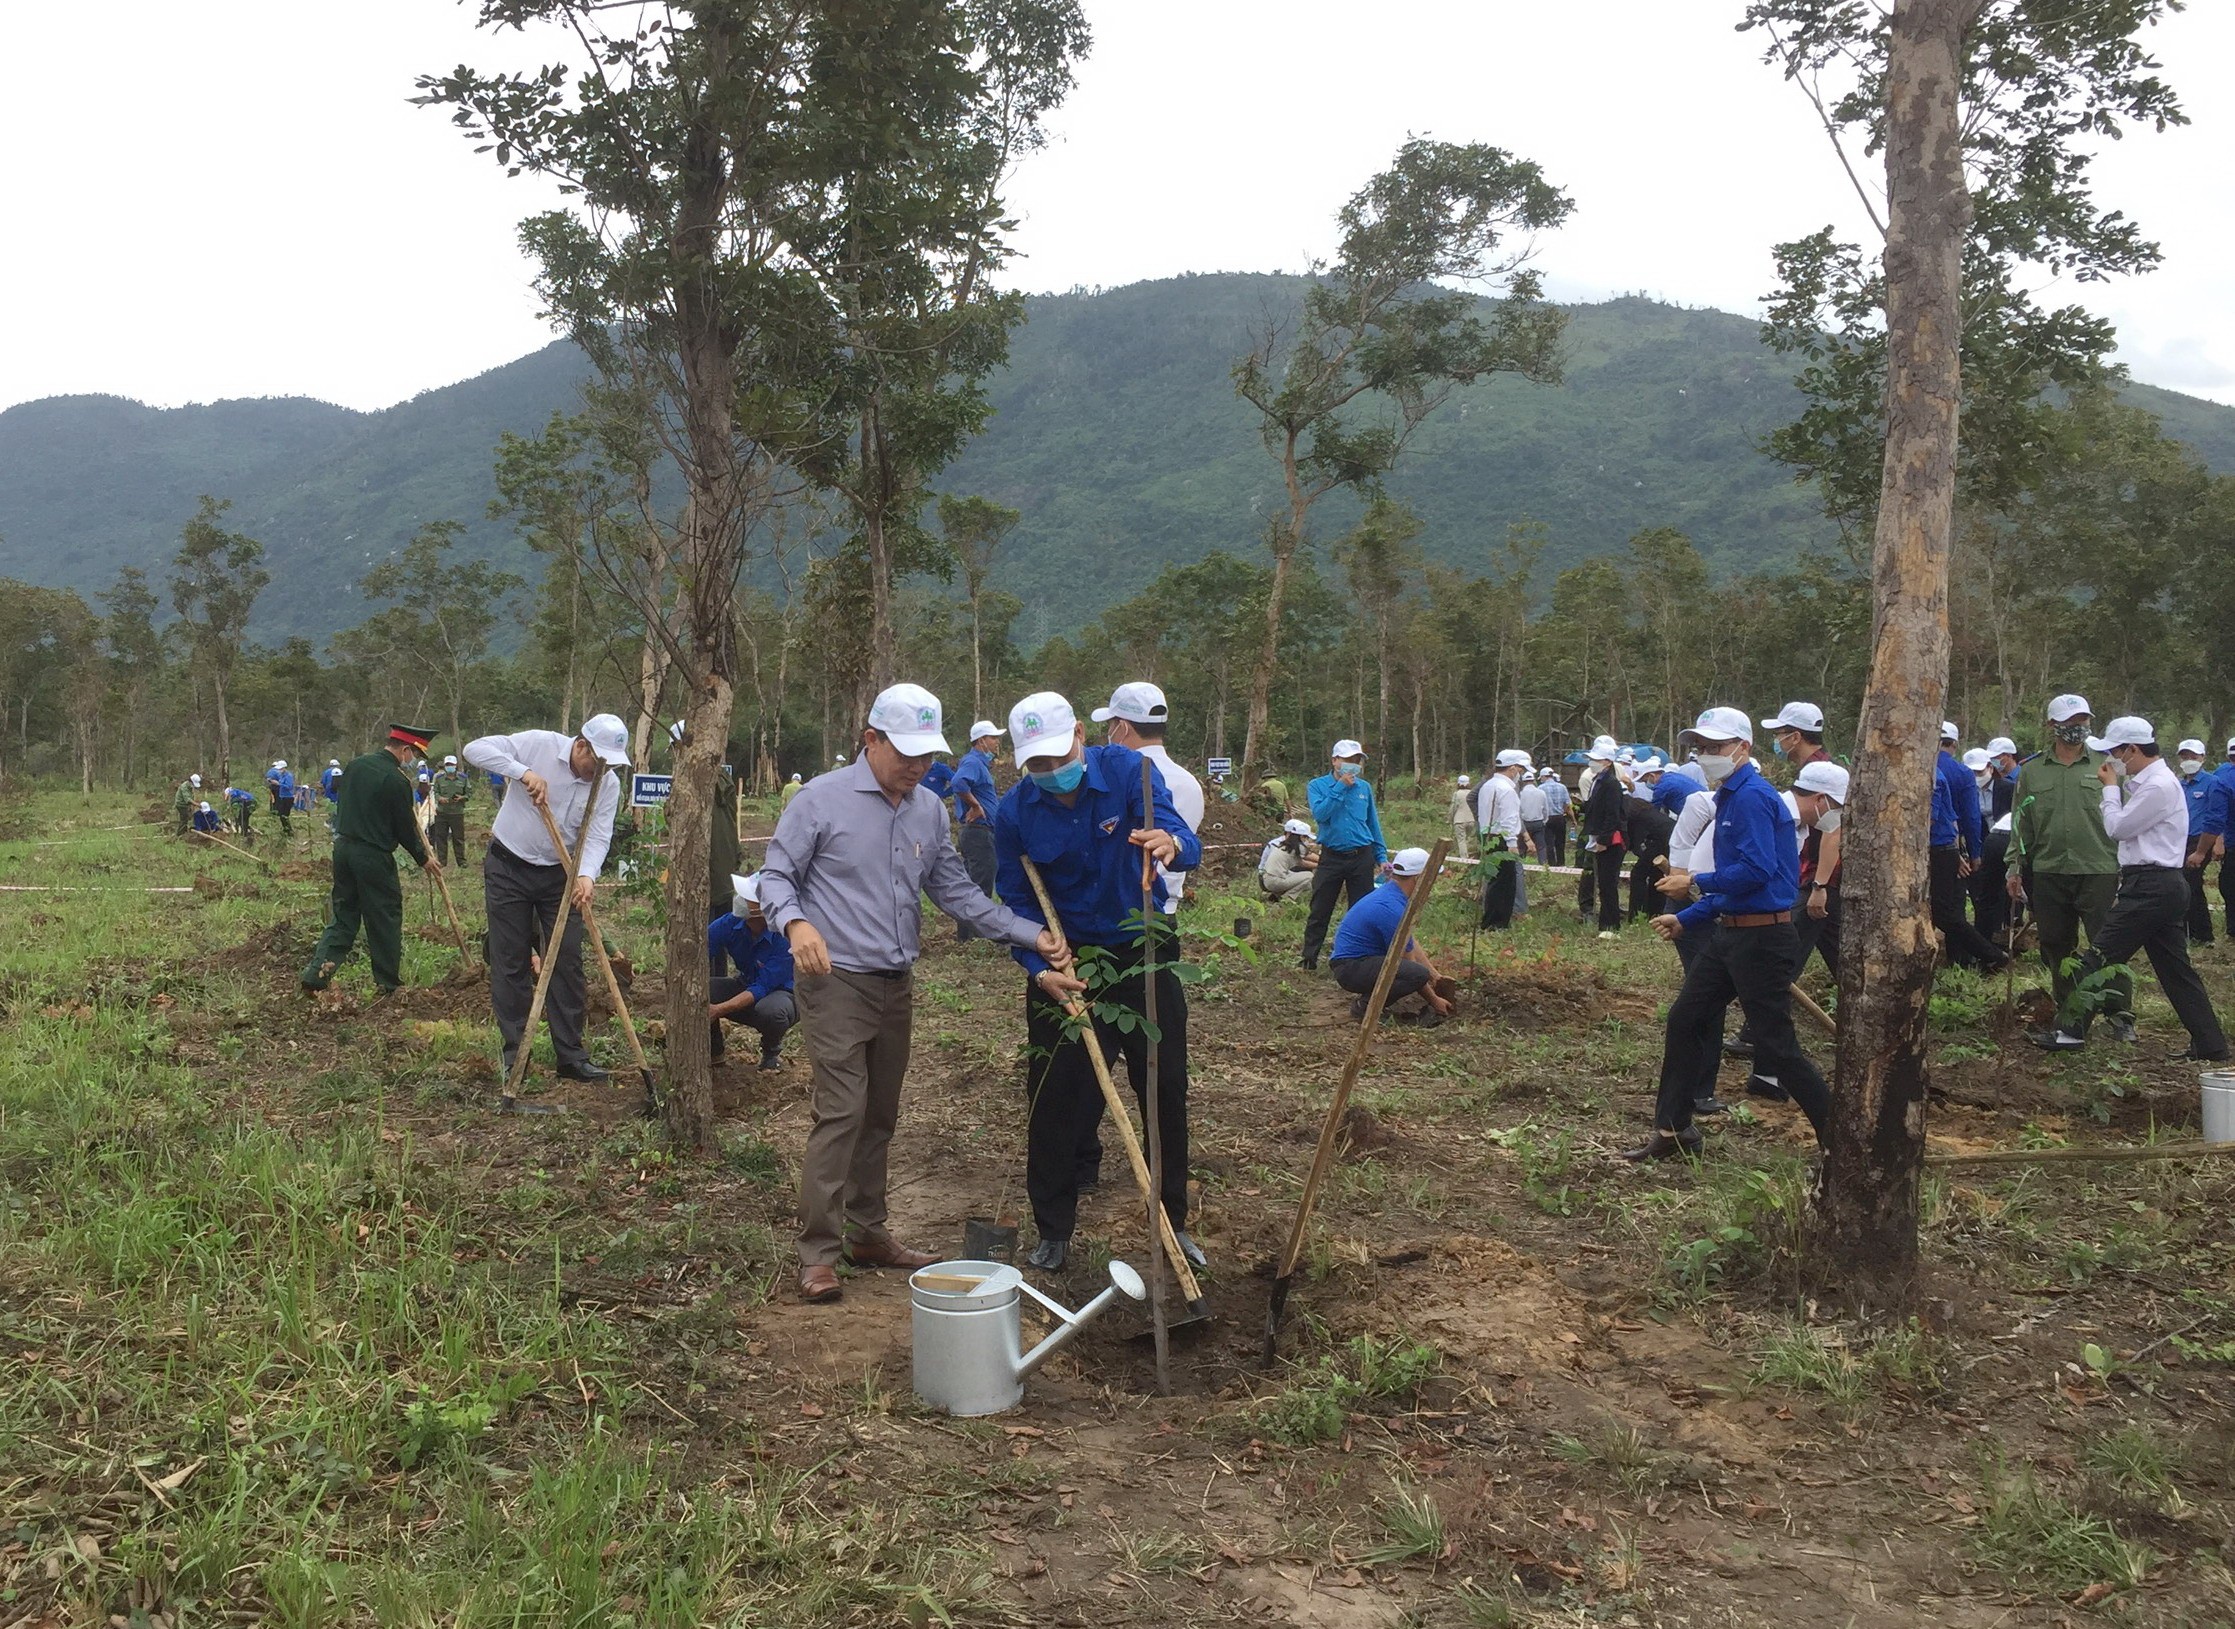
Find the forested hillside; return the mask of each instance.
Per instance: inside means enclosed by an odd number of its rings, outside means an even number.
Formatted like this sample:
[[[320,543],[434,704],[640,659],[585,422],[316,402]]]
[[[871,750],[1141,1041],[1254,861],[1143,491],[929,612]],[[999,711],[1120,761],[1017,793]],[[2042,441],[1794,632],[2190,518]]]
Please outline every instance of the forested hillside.
[[[570,405],[585,366],[569,345],[556,344],[507,366],[370,415],[300,398],[235,401],[160,411],[114,397],[55,398],[0,412],[0,575],[95,592],[123,565],[160,566],[203,491],[234,500],[229,524],[265,542],[273,581],[257,606],[256,636],[324,635],[362,618],[356,579],[430,519],[465,521],[464,552],[535,570],[506,528],[486,520],[492,447],[501,431],[530,432]],[[992,497],[1025,515],[998,574],[1028,607],[1014,632],[1027,647],[1127,597],[1164,565],[1254,545],[1279,481],[1227,376],[1252,324],[1292,309],[1297,279],[1256,275],[1210,275],[1036,299],[993,390],[999,412],[942,484]],[[1545,388],[1502,377],[1465,392],[1422,430],[1392,486],[1428,523],[1420,543],[1432,561],[1478,568],[1515,521],[1541,522],[1549,569],[1617,549],[1638,529],[1671,525],[1689,533],[1719,572],[1775,563],[1828,535],[1810,496],[1755,449],[1760,434],[1795,411],[1787,367],[1762,347],[1750,319],[1629,298],[1572,310],[1564,384]],[[2221,470],[2235,470],[2235,410],[2141,385],[2128,393]],[[1320,524],[1329,536],[1349,518],[1331,501]]]

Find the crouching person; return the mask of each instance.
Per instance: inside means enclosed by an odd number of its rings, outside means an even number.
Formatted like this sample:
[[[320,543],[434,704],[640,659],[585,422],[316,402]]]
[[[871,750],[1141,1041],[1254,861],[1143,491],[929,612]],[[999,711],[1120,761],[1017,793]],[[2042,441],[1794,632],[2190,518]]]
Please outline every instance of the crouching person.
[[[708,929],[710,1051],[717,1061],[724,1055],[723,1020],[753,1028],[761,1038],[760,1069],[771,1071],[781,1068],[780,1048],[784,1036],[798,1020],[794,994],[794,959],[787,939],[769,927],[760,905],[760,876],[731,876],[733,892],[730,912],[713,920]]]
[[[1363,1020],[1371,993],[1387,958],[1394,953],[1400,957],[1388,995],[1389,1003],[1419,994],[1425,1006],[1419,1021],[1424,1025],[1439,1025],[1454,1007],[1434,986],[1439,974],[1415,942],[1408,940],[1399,950],[1393,942],[1413,890],[1420,886],[1429,858],[1428,851],[1415,847],[1398,851],[1387,864],[1387,879],[1345,914],[1336,932],[1328,966],[1340,987],[1355,994],[1350,1016]]]

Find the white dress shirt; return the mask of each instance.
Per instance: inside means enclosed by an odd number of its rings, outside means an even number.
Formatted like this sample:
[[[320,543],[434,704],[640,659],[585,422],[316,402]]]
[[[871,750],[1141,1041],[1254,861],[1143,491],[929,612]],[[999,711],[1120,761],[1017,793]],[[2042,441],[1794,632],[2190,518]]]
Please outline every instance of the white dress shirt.
[[[1694,874],[1714,869],[1713,837],[1716,809],[1714,795],[1706,790],[1690,794],[1681,807],[1676,824],[1667,844],[1670,867]]]
[[[594,788],[598,802],[581,849],[579,877],[597,878],[610,847],[619,794],[618,780],[611,771],[600,769],[589,782],[577,778],[570,763],[573,735],[549,730],[529,730],[507,735],[491,735],[475,739],[462,750],[465,761],[477,769],[502,775],[515,786],[514,795],[505,797],[492,824],[492,838],[521,860],[536,865],[563,866],[531,797],[515,784],[530,771],[547,781],[549,810],[567,841],[572,843]]]
[[[1143,744],[1139,751],[1157,765],[1176,811],[1192,833],[1199,836],[1206,809],[1206,800],[1200,779],[1172,758],[1161,742]],[[1188,873],[1166,868],[1159,863],[1159,871],[1166,883],[1166,895],[1162,909],[1168,915],[1178,912]]]
[[[2188,843],[2188,818],[2185,794],[2174,772],[2162,757],[2150,760],[2142,770],[2125,781],[2123,798],[2120,785],[2105,785],[2101,791],[2101,810],[2106,833],[2117,841],[2120,867],[2151,866],[2177,870],[2185,865]]]
[[[1532,783],[1522,787],[1518,794],[1520,817],[1524,826],[1544,823],[1548,813],[1545,793],[1542,786]]]
[[[1521,830],[1521,813],[1518,793],[1511,777],[1504,773],[1494,773],[1485,783],[1478,829],[1485,836],[1495,833],[1506,837],[1508,849],[1518,849]]]

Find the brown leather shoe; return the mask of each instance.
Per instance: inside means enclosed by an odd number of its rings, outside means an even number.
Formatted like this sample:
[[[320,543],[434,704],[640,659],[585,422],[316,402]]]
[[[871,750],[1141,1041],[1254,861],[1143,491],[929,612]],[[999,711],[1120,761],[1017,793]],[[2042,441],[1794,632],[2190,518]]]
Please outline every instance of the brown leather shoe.
[[[889,1237],[855,1239],[846,1251],[846,1259],[852,1265],[859,1267],[913,1270],[932,1265],[942,1258],[931,1254],[910,1249],[896,1242]]]
[[[799,1275],[799,1289],[802,1301],[812,1303],[828,1302],[841,1298],[843,1286],[833,1267],[821,1264],[805,1267]]]

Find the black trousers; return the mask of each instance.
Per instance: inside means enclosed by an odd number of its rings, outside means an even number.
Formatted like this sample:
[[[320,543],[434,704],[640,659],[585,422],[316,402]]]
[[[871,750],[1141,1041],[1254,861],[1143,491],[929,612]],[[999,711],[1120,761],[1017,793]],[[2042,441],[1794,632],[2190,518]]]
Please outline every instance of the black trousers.
[[[283,838],[291,838],[291,818],[294,811],[294,800],[291,794],[284,796],[275,794],[272,799],[273,812],[278,822]]]
[[[958,825],[955,829],[956,847],[974,884],[985,894],[992,896],[995,885],[996,858],[992,828],[989,822],[980,821]],[[967,939],[979,937],[966,926],[958,929],[958,938]]]
[[[464,828],[464,810],[462,804],[445,806],[439,804],[430,826],[431,847],[440,863],[463,865],[465,861]]]
[[[2204,868],[2200,865],[2185,870],[2185,876],[2189,886],[2189,897],[2186,921],[2187,933],[2192,944],[2207,945],[2213,942],[2213,929],[2208,897],[2205,886]]]
[[[1487,874],[1484,888],[1480,925],[1483,929],[1502,930],[1510,927],[1515,911],[1519,890],[1520,856],[1506,847],[1504,838],[1494,833],[1484,835],[1484,868]]]
[[[1619,847],[1609,847],[1581,855],[1582,875],[1579,887],[1579,910],[1588,917],[1592,912],[1595,899],[1598,927],[1603,931],[1617,931],[1622,923],[1621,879],[1622,865],[1626,850]]]
[[[2163,991],[2189,1035],[2192,1050],[2210,1058],[2226,1058],[2229,1046],[2209,997],[2187,954],[2188,881],[2185,871],[2154,867],[2131,867],[2120,870],[2117,894],[2103,928],[2080,959],[2078,982],[2083,986],[2092,974],[2105,967],[2122,967],[2139,951],[2146,953]],[[2073,1011],[2077,1002],[2068,1002],[2059,1027],[2084,1036],[2093,1014]]]
[[[483,865],[492,1005],[507,1058],[515,1054],[524,1037],[536,979],[530,959],[545,950],[565,886],[565,868],[527,863],[492,840]],[[583,926],[580,914],[571,910],[543,1010],[559,1066],[576,1066],[589,1062],[583,1038],[587,988],[581,958]]]
[[[1659,878],[1666,874],[1666,868],[1656,860],[1639,853],[1630,873],[1630,916],[1650,918],[1663,913],[1663,899],[1656,886]]]
[[[1827,969],[1837,978],[1840,935],[1840,891],[1835,887],[1827,891],[1827,914],[1820,919],[1806,913],[1808,890],[1802,890],[1799,908],[1795,910],[1795,925],[1800,948],[1794,976],[1805,970],[1808,957],[1813,952],[1821,955]]]
[[[1790,922],[1754,928],[1715,927],[1701,946],[1668,1013],[1655,1123],[1660,1130],[1682,1130],[1692,1122],[1693,1104],[1716,1073],[1725,1008],[1734,998],[1740,1005],[1754,1042],[1754,1072],[1776,1078],[1806,1115],[1822,1143],[1828,1119],[1829,1093],[1822,1076],[1800,1046],[1792,1017],[1790,985],[1799,965],[1799,938]]]
[[[2218,886],[2224,913],[2224,926],[2229,939],[2235,939],[2235,850],[2221,859]]]
[[[1347,893],[1347,905],[1357,905],[1373,890],[1378,863],[1377,851],[1369,846],[1344,849],[1322,849],[1314,875],[1310,909],[1304,933],[1300,961],[1306,967],[1315,966],[1331,923],[1338,891]]]
[[[1365,956],[1334,959],[1329,962],[1329,969],[1340,988],[1358,997],[1369,996],[1386,959],[1386,954],[1382,957]],[[1400,999],[1418,993],[1430,982],[1431,974],[1425,963],[1401,959],[1394,975],[1384,1010]]]
[[[1040,1237],[1066,1239],[1075,1231],[1080,1180],[1093,1165],[1086,1151],[1099,1148],[1097,1131],[1106,1106],[1082,1035],[1067,1033],[1069,1024],[1063,1010],[1028,983],[1026,1000],[1028,1074],[1027,1191]],[[1162,1202],[1175,1230],[1185,1227],[1189,1166],[1187,1044],[1187,1010],[1183,986],[1165,965],[1157,971],[1158,1031],[1158,1111],[1163,1170]],[[1115,1076],[1121,1066],[1145,1118],[1149,1042],[1143,1027],[1121,1030],[1098,1015],[1092,1021],[1096,1039]],[[1130,976],[1093,994],[1092,1002],[1142,1011],[1146,984],[1136,966]]]
[[[2005,955],[1976,929],[1965,916],[1965,895],[1958,848],[1953,845],[1930,848],[1929,857],[1931,923],[1946,937],[1949,960],[1954,965],[1979,970],[1990,970],[2000,967]]]
[[[1552,815],[1543,823],[1540,855],[1547,866],[1563,866],[1566,862],[1567,821],[1564,815]]]
[[[2008,831],[1989,831],[1986,835],[1983,855],[1979,865],[1967,882],[1974,923],[1979,933],[1991,942],[2001,942],[2010,923],[2010,903],[2007,891],[2007,855],[2012,835]]]

